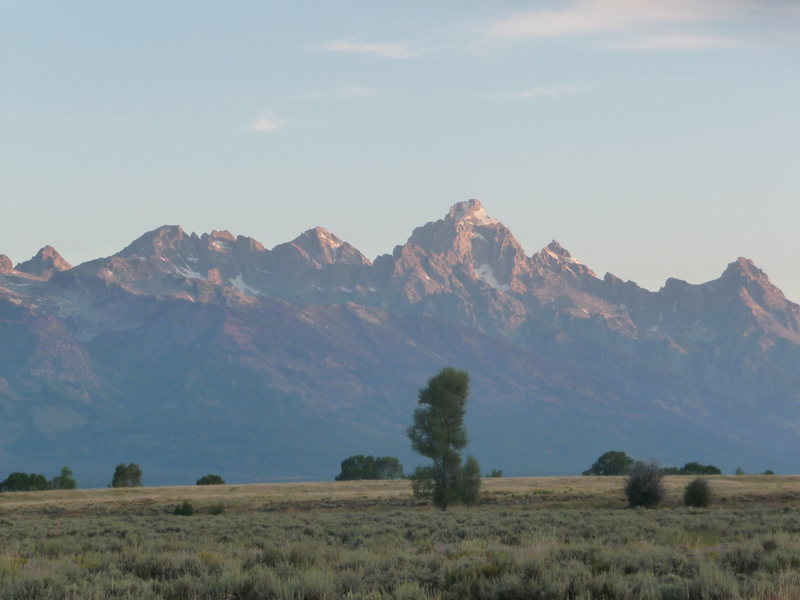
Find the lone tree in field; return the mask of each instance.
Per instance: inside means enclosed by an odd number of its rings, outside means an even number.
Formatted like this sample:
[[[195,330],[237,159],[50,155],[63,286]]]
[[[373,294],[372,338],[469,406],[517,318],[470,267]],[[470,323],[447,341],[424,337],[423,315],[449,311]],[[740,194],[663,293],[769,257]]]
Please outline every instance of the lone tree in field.
[[[115,469],[110,486],[115,488],[122,487],[138,487],[142,485],[141,482],[142,473],[141,469],[137,464],[133,463],[126,465],[122,463],[115,467]]]
[[[469,393],[469,374],[448,366],[429,380],[427,386],[419,392],[418,407],[413,414],[413,424],[407,431],[413,450],[433,460],[433,465],[430,472],[433,482],[432,498],[435,505],[443,510],[460,496],[459,481],[462,475],[460,450],[467,445],[467,437],[464,425],[465,404]]]

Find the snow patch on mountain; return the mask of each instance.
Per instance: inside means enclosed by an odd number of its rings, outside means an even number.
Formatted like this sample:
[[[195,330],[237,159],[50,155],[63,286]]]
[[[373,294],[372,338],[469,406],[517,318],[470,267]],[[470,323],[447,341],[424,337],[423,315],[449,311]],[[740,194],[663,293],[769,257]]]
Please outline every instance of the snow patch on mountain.
[[[337,249],[344,243],[338,239],[333,236],[326,230],[322,228],[319,228],[319,237],[327,242],[331,248]]]
[[[490,264],[482,264],[474,268],[474,271],[477,276],[486,283],[493,288],[504,292],[509,290],[509,286],[505,284],[501,285],[496,278]]]
[[[241,273],[234,278],[230,278],[229,282],[232,286],[245,295],[254,296],[258,296],[262,294],[260,291],[248,285],[243,281],[243,277]]]
[[[470,213],[465,219],[470,221],[476,225],[495,225],[501,222],[496,219],[489,217],[481,205],[480,207]]]
[[[191,279],[206,279],[202,274],[187,267],[183,268],[175,265],[176,272],[186,278]]]

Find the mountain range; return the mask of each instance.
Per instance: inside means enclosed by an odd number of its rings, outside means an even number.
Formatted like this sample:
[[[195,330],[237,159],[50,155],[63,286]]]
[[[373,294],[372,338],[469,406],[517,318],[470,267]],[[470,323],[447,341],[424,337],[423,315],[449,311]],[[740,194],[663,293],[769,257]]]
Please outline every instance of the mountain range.
[[[798,471],[800,432],[800,312],[750,259],[737,258],[716,279],[696,286],[672,277],[656,293],[608,273],[600,277],[555,241],[529,256],[504,224],[490,217],[477,199],[454,204],[443,218],[416,228],[406,243],[373,260],[320,226],[269,249],[254,239],[216,230],[199,236],[168,225],[144,234],[114,255],[72,266],[50,245],[17,266],[0,256],[0,469],[54,473],[66,463],[74,470],[81,486],[105,486],[118,462],[138,462],[145,484],[186,484],[211,471],[233,482],[334,478],[340,461],[353,454],[396,455],[409,468],[424,461],[412,454],[405,434],[421,386],[444,365],[469,371],[473,388],[466,412],[470,447],[487,471],[495,467],[509,474],[570,474],[586,469],[603,451],[614,449],[676,465],[692,460],[732,469]]]

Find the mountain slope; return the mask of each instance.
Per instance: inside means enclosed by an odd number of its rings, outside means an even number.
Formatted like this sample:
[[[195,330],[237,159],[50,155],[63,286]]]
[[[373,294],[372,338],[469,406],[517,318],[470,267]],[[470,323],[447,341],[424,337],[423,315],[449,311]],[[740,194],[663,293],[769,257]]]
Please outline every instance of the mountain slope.
[[[3,412],[0,458],[9,470],[50,472],[68,463],[87,485],[104,485],[116,462],[140,462],[147,483],[189,483],[207,471],[219,471],[230,481],[333,477],[342,458],[357,453],[398,455],[410,466],[420,460],[411,455],[405,435],[419,387],[442,366],[453,365],[471,372],[474,391],[467,410],[472,449],[488,468],[502,468],[510,474],[579,472],[610,447],[676,464],[696,459],[731,468],[792,470],[800,425],[800,307],[789,301],[750,260],[738,259],[716,280],[696,286],[672,278],[656,293],[608,274],[601,278],[554,241],[529,257],[508,229],[473,200],[453,205],[444,218],[415,229],[407,242],[373,261],[320,226],[270,250],[251,238],[216,231],[199,236],[170,225],[148,232],[116,254],[71,267],[52,247],[14,268],[8,259],[0,261],[0,401]]]

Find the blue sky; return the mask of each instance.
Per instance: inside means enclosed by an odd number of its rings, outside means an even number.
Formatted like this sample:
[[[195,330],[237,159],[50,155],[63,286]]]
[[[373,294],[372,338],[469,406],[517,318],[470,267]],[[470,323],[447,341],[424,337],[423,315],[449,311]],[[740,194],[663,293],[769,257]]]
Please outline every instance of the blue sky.
[[[320,224],[372,257],[404,242],[414,227],[443,216],[452,203],[474,197],[512,230],[529,254],[555,238],[601,276],[606,270],[656,290],[669,275],[697,283],[717,277],[738,256],[752,257],[794,301],[800,301],[800,3],[764,0],[564,0],[548,2],[446,1],[153,2],[0,0],[0,251],[21,262],[49,243],[73,263],[114,253],[143,232],[171,223],[199,233],[219,228],[254,237],[270,248]]]

